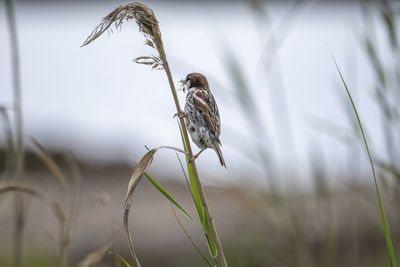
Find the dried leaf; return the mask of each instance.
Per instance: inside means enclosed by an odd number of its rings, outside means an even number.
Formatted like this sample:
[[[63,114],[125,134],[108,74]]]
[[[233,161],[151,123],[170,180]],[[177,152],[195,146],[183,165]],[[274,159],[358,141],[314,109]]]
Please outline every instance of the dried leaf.
[[[177,151],[182,153],[186,153],[184,151],[178,148],[173,147],[169,146],[162,146],[157,148],[149,150],[142,158],[138,164],[131,177],[129,181],[127,193],[125,199],[123,220],[124,228],[128,238],[130,251],[136,266],[139,267],[141,266],[137,258],[136,254],[134,250],[133,243],[129,229],[128,225],[129,215],[130,210],[134,191],[140,180],[144,174],[151,164],[153,159],[154,154],[160,149],[165,148]]]
[[[141,159],[131,177],[128,186],[128,190],[125,198],[123,222],[126,233],[128,237],[129,245],[131,254],[134,260],[137,267],[141,266],[140,265],[133,247],[132,239],[129,231],[128,224],[129,215],[133,194],[136,187],[144,173],[150,165],[153,159],[153,157],[157,149],[152,149],[144,155],[145,156]]]

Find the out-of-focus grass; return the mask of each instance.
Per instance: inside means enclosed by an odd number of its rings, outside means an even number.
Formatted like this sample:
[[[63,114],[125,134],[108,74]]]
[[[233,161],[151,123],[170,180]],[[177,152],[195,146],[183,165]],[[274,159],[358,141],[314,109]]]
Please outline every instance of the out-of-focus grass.
[[[255,267],[274,266],[359,266],[380,267],[389,261],[383,236],[376,197],[372,184],[368,185],[348,182],[337,188],[331,188],[328,195],[309,193],[300,188],[293,188],[280,195],[280,202],[274,201],[274,196],[262,188],[256,189],[225,184],[219,189],[208,188],[210,202],[221,217],[217,222],[222,231],[229,266],[251,266]],[[110,222],[113,218],[119,223],[117,247],[111,250],[129,260],[129,254],[120,221],[121,207],[124,197],[120,192],[124,188],[131,166],[122,167],[101,165],[89,165],[79,162],[83,172],[81,210],[77,230],[77,239],[70,246],[68,266],[74,266],[91,252],[99,248],[112,237],[113,228]],[[179,228],[165,198],[145,178],[136,195],[135,215],[131,225],[140,258],[146,266],[202,266],[207,266]],[[23,255],[41,247],[48,248],[58,240],[57,231],[59,225],[54,225],[55,217],[42,202],[32,201],[28,218],[28,241]],[[385,207],[388,212],[395,250],[399,254],[400,226],[400,217],[396,214],[397,200],[387,195],[388,190],[383,189]],[[160,180],[164,188],[170,192],[179,203],[189,203],[191,197],[186,190],[185,182],[172,182],[152,167],[152,171]],[[57,187],[48,183],[50,175],[46,167],[40,165],[34,168],[30,167],[26,171],[42,178],[35,183],[35,187],[46,189],[50,195],[57,195]],[[13,251],[3,245],[12,234],[5,232],[11,225],[2,223],[7,215],[7,205],[12,200],[7,196],[0,206],[0,234],[5,238],[0,241],[1,251]],[[207,254],[207,246],[203,241],[204,235],[177,211],[183,224],[201,250]],[[110,213],[106,213],[94,194],[100,190],[110,191]],[[53,266],[57,258],[57,245],[53,249],[38,251],[51,257],[51,264],[42,266]],[[115,257],[106,254],[98,266],[113,266]],[[188,213],[196,214],[195,207],[185,207]],[[51,232],[54,240],[45,234],[47,228]],[[0,260],[10,259],[10,255],[3,255]],[[31,232],[34,224],[37,232]],[[28,159],[28,166],[33,166]]]
[[[399,124],[400,116],[399,107],[393,99],[400,100],[400,95],[397,90],[400,85],[400,79],[398,79],[399,69],[397,22],[398,18],[393,10],[392,2],[373,3],[369,1],[361,2],[362,8],[373,14],[368,17],[373,17],[377,11],[386,30],[389,47],[392,53],[393,62],[386,62],[381,57],[379,46],[383,44],[377,37],[373,27],[364,29],[373,33],[365,36],[365,48],[372,67],[376,75],[377,83],[374,87],[376,101],[381,110],[384,123],[382,129],[384,133],[389,160],[375,160],[379,165],[385,167],[386,171],[391,171],[395,178],[398,174],[398,151],[396,147],[400,145]],[[257,105],[252,99],[257,92],[248,86],[245,81],[244,73],[240,68],[240,62],[228,48],[224,50],[229,52],[226,55],[226,68],[237,89],[235,96],[246,120],[251,123],[249,129],[258,134],[253,137],[260,150],[268,138],[268,134],[260,131],[260,127],[267,122],[257,120],[258,116],[253,116],[254,113],[258,114]],[[353,148],[357,149],[359,140],[363,140],[366,147],[372,168],[382,221],[384,226],[384,236],[386,240],[391,265],[396,266],[394,251],[382,203],[381,193],[378,187],[377,178],[364,132],[353,103],[353,109],[347,105],[342,106],[346,111],[353,131],[351,134],[354,144]],[[334,215],[333,190],[327,182],[332,179],[330,173],[324,172],[324,161],[319,158],[316,162],[314,154],[310,163],[314,174],[314,180],[317,198],[321,201],[325,202],[328,214]],[[320,266],[321,262],[317,264],[312,254],[313,249],[307,249],[307,245],[303,242],[304,238],[304,227],[297,227],[304,224],[287,216],[283,224],[293,224],[295,236],[293,240],[294,248],[302,256],[297,263],[300,266]],[[331,234],[326,237],[323,254],[326,259],[323,264],[329,266],[330,258],[333,259],[337,249],[338,239],[332,222],[327,221],[326,229]],[[274,162],[278,162],[273,151],[269,153],[268,161],[259,160],[260,166],[267,168]],[[267,54],[275,55],[280,47],[263,52]],[[263,4],[251,1],[252,5],[261,8]],[[268,17],[266,10],[256,15]],[[286,208],[287,200],[284,196],[282,209]],[[252,120],[258,128],[252,127]],[[341,102],[345,103],[346,99],[340,98]],[[375,23],[372,18],[369,25]],[[353,118],[355,110],[357,118]],[[361,134],[358,132],[361,126]],[[264,158],[258,155],[258,159]],[[324,150],[318,153],[323,154]],[[263,72],[268,73],[267,69]]]
[[[394,179],[400,180],[399,172],[400,164],[398,160],[400,153],[398,147],[400,144],[400,136],[398,133],[400,130],[400,107],[398,103],[400,99],[400,94],[398,89],[400,86],[400,71],[399,50],[400,52],[399,39],[398,14],[394,11],[396,7],[395,2],[389,1],[383,1],[378,3],[367,1],[363,1],[361,7],[362,7],[364,24],[368,26],[364,30],[360,38],[361,44],[376,80],[375,84],[371,85],[373,96],[381,116],[382,123],[380,129],[384,137],[384,142],[386,150],[386,154],[375,160]],[[382,29],[384,34],[382,39],[378,29]],[[389,54],[387,56],[382,52],[383,50]]]

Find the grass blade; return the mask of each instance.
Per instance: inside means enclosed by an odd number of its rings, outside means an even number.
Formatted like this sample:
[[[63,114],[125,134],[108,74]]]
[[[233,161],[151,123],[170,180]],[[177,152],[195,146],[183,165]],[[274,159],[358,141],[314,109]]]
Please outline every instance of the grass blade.
[[[154,155],[157,149],[152,149],[144,155],[138,164],[131,177],[129,181],[127,193],[125,199],[124,207],[123,222],[124,228],[128,238],[130,251],[136,267],[140,267],[141,266],[134,250],[133,243],[129,229],[128,225],[129,215],[131,205],[134,191],[144,173],[151,164]]]
[[[205,232],[207,243],[210,253],[214,259],[215,257],[216,259],[218,253],[215,242],[213,238],[210,226],[208,221],[205,217],[205,214],[202,201],[201,200],[197,184],[192,167],[191,163],[189,163],[189,159],[187,155],[186,153],[186,155],[187,165],[189,177],[190,188],[198,214],[201,223]],[[180,134],[181,132],[181,137],[185,152],[187,152],[187,149],[185,144],[183,134],[181,128],[179,124]]]
[[[146,172],[144,172],[144,174],[146,177],[155,187],[161,193],[176,207],[195,225],[199,228],[201,228],[201,227],[190,215],[172,196],[151,176]]]
[[[208,220],[205,220],[203,227],[205,231],[207,242],[210,253],[214,259],[215,258],[217,257],[217,250],[215,242],[213,237],[212,234],[210,226]]]
[[[181,169],[185,178],[185,180],[187,184],[189,191],[190,189],[190,185],[189,180],[184,169],[184,167],[181,160],[178,155],[176,152],[176,154],[177,158],[179,162]]]
[[[173,212],[174,216],[176,219],[179,225],[185,234],[187,238],[188,238],[192,245],[200,255],[203,259],[208,265],[208,266],[213,267],[212,263],[207,258],[201,251],[197,245],[196,245],[191,237],[184,227],[180,220],[179,219],[175,211],[175,210],[171,204],[171,208]]]
[[[131,267],[131,265],[121,256],[114,253],[110,251],[109,254],[113,255],[113,256],[117,257],[124,263],[126,267]]]
[[[173,147],[169,146],[161,146],[154,149],[149,150],[142,158],[138,164],[131,177],[129,181],[128,188],[125,199],[124,207],[123,222],[124,228],[128,238],[130,251],[136,267],[140,267],[141,266],[134,250],[133,243],[129,229],[128,224],[129,216],[131,205],[133,198],[133,194],[140,180],[147,170],[151,164],[155,153],[160,149],[164,148],[169,149],[183,153],[185,153],[184,151],[178,148]]]
[[[362,136],[369,159],[371,167],[378,200],[381,217],[384,229],[385,237],[386,242],[390,260],[391,267],[396,267],[396,260],[392,242],[390,232],[387,221],[378,185],[374,166],[371,154],[369,148],[368,143],[366,139],[360,118],[353,100],[350,92],[345,81],[337,63],[331,51],[331,55],[341,79],[350,101],[354,111]]]
[[[76,234],[76,231],[78,220],[80,208],[82,189],[81,183],[82,179],[82,175],[78,165],[76,161],[70,153],[65,154],[65,160],[71,173],[70,175],[73,179],[73,186],[75,194],[71,196],[72,198],[72,204],[70,210],[68,236],[68,242],[71,242],[74,238]]]
[[[194,175],[191,164],[187,163],[189,179],[190,188],[191,192],[196,208],[201,223],[203,224],[205,220],[205,216],[203,207],[201,201],[201,200]],[[178,123],[179,127],[182,141],[184,147],[184,151],[187,152],[187,147],[186,147],[183,135],[182,130],[179,124]],[[190,160],[186,154],[186,158],[187,162]]]

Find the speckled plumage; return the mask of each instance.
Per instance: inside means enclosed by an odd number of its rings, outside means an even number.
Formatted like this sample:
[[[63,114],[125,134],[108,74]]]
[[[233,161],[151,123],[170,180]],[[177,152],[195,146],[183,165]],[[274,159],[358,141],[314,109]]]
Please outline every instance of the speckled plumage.
[[[221,128],[219,113],[215,100],[209,88],[207,80],[205,76],[199,73],[192,73],[186,76],[186,85],[188,92],[186,98],[185,110],[186,116],[185,120],[187,128],[191,136],[193,142],[201,149],[211,148],[215,150],[222,166],[226,167],[226,165],[220,147],[221,143],[219,139]]]

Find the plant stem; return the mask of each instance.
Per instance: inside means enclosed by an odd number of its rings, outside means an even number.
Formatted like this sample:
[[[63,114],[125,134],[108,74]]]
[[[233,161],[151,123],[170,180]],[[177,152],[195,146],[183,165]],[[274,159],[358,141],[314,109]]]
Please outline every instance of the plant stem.
[[[12,66],[13,92],[15,113],[16,145],[16,170],[14,178],[16,183],[22,183],[24,174],[23,128],[22,121],[21,87],[20,84],[20,70],[18,46],[14,4],[12,0],[5,0],[10,39]],[[25,223],[24,212],[24,200],[22,194],[19,192],[15,192],[15,216],[14,262],[16,267],[20,267],[22,263],[23,232]]]
[[[206,219],[209,223],[216,246],[217,252],[217,256],[220,262],[222,267],[226,267],[228,266],[226,261],[219,237],[215,226],[214,221],[209,209],[204,191],[198,173],[196,165],[194,159],[191,163],[193,172],[196,179],[196,182],[199,190],[199,194],[201,199],[205,214]],[[161,48],[159,49],[160,57],[163,62],[164,69],[166,73],[170,87],[178,114],[182,111],[179,102],[178,98],[174,84],[169,66],[164,49]],[[190,142],[184,120],[182,117],[179,118],[185,142],[187,147],[187,151],[189,158],[193,158]]]

